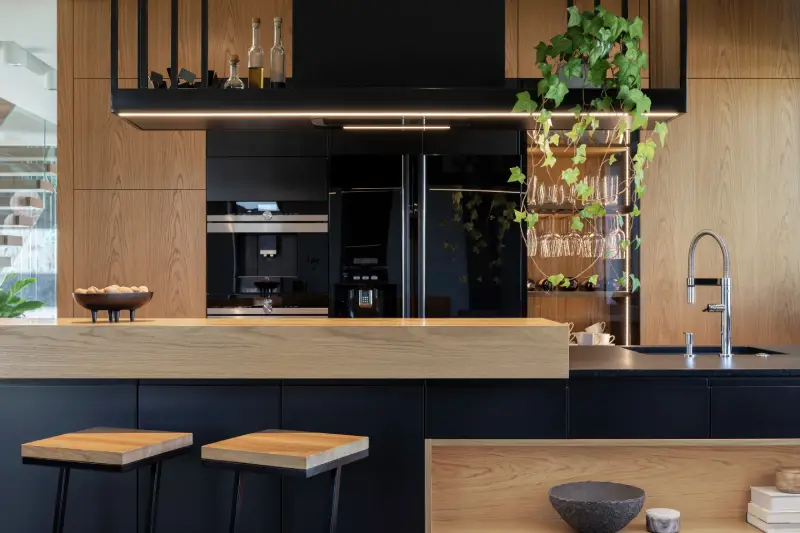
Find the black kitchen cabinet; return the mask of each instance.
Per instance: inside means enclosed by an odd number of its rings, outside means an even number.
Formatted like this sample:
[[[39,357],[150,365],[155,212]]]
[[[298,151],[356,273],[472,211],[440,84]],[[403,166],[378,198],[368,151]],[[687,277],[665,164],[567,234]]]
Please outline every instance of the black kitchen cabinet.
[[[328,132],[323,130],[302,131],[288,130],[256,131],[237,131],[226,130],[222,131],[207,131],[206,154],[208,158],[242,157],[327,157]]]
[[[484,382],[468,381],[428,381],[426,395],[426,438],[543,439],[558,439],[567,437],[567,380],[537,380]]]
[[[571,379],[569,383],[569,438],[708,438],[710,433],[709,411],[710,391],[707,380],[698,378],[654,379],[593,378],[589,379]]]
[[[284,429],[292,429],[368,436],[370,440],[369,457],[342,468],[339,516],[339,530],[343,533],[398,533],[421,532],[425,530],[424,493],[423,385],[417,382],[408,384],[284,385],[282,411]],[[326,473],[310,479],[286,477],[283,482],[283,533],[302,533],[327,531],[331,501],[331,476]]]
[[[712,382],[711,419],[711,433],[713,438],[800,438],[800,411],[797,407],[800,403],[800,380],[796,380],[762,378],[757,380],[719,380]]]
[[[58,468],[21,464],[20,445],[26,442],[98,426],[129,428],[136,428],[136,386],[127,384],[47,385],[38,383],[34,384],[0,384],[0,471],[3,477],[0,486],[0,515],[2,519],[2,531],[17,533],[40,533],[51,529],[58,474]],[[75,470],[71,472],[64,530],[85,533],[136,533],[136,474]]]
[[[207,158],[207,202],[243,202],[327,202],[328,187],[327,182],[327,159],[323,157],[228,157],[226,158]]]
[[[163,464],[159,506],[158,529],[171,532],[212,533],[227,531],[233,488],[233,471],[202,466],[199,447],[209,443],[265,429],[280,428],[280,385],[264,386],[230,385],[141,385],[139,397],[139,420],[141,429],[149,429],[191,432],[195,435],[192,453],[169,460]],[[244,498],[236,533],[276,533],[280,531],[280,482],[279,477],[244,473]],[[139,517],[140,531],[144,531],[149,473],[142,469],[139,485]]]

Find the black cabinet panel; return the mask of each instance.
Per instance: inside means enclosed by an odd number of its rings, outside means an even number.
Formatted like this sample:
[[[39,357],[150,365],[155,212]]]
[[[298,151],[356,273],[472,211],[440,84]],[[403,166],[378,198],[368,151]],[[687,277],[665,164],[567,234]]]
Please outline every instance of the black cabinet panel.
[[[207,157],[300,157],[304,156],[313,157],[327,157],[327,139],[328,133],[324,131],[279,131],[207,131]]]
[[[279,157],[269,158],[247,157],[207,158],[207,201],[290,202],[327,201],[327,159],[307,157]]]
[[[489,130],[453,130],[445,132],[424,132],[423,145],[425,155],[508,155],[517,156],[520,152],[521,145],[520,140],[520,132],[512,130],[493,131]]]
[[[571,379],[569,385],[569,438],[708,438],[710,431],[709,415],[710,391],[706,380],[690,378],[666,379],[613,379],[594,378],[590,379]]]
[[[349,533],[404,533],[424,531],[424,448],[423,425],[423,384],[403,385],[285,385],[283,396],[283,428],[369,436],[371,453],[368,458],[344,467],[342,472],[338,530]],[[330,475],[324,474],[310,479],[285,478],[283,483],[283,532],[290,533],[327,531],[331,501]]]
[[[426,438],[483,438],[490,439],[517,438],[521,439],[546,438],[567,438],[567,392],[566,381],[542,382],[523,382],[505,381],[488,384],[474,383],[428,382],[426,400]]]
[[[712,438],[800,438],[800,386],[712,386],[711,418]]]
[[[423,145],[422,132],[410,131],[401,132],[383,131],[371,131],[363,133],[348,131],[332,131],[330,141],[330,155],[400,155],[404,154],[417,155],[421,154]],[[383,171],[378,171],[376,175],[380,176]]]
[[[0,530],[11,533],[40,533],[51,529],[58,474],[57,468],[22,464],[20,456],[20,444],[30,441],[98,426],[136,428],[136,389],[134,385],[25,385],[3,384],[0,388],[0,484]],[[64,530],[85,533],[136,533],[136,474],[76,470],[71,473]]]
[[[140,387],[140,428],[192,432],[194,436],[194,447],[191,454],[173,459],[163,464],[158,528],[163,531],[201,533],[216,533],[227,530],[233,486],[233,472],[203,466],[200,460],[200,447],[205,444],[256,431],[280,427],[280,386],[144,386]],[[244,473],[244,500],[236,533],[276,533],[280,527],[280,481],[277,477]],[[146,510],[147,470],[140,473],[140,524],[143,529]]]

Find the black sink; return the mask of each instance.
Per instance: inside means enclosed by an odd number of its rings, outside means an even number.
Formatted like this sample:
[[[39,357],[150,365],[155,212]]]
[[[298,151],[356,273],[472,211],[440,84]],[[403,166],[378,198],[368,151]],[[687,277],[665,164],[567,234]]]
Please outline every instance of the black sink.
[[[625,348],[641,354],[662,355],[685,355],[685,346],[631,346]],[[733,346],[732,351],[733,355],[745,355],[766,354],[770,355],[783,354],[783,352],[779,352],[748,346]],[[720,346],[694,346],[693,351],[695,355],[719,355],[720,351]]]

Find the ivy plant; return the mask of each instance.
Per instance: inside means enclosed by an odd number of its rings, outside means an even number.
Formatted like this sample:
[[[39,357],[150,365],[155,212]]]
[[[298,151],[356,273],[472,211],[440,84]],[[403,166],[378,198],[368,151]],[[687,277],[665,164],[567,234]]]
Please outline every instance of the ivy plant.
[[[44,303],[40,301],[29,301],[17,295],[25,288],[37,281],[33,278],[25,278],[15,281],[8,290],[0,289],[0,318],[15,318],[24,316],[24,313],[38,309],[44,306]],[[6,281],[10,281],[18,275],[16,274],[11,274],[6,277]]]
[[[581,231],[585,220],[606,216],[605,206],[598,201],[590,202],[594,189],[581,180],[581,166],[586,160],[586,137],[593,138],[600,125],[599,116],[619,117],[608,137],[608,149],[615,141],[621,144],[629,132],[642,130],[636,153],[630,159],[630,176],[624,186],[632,189],[633,206],[630,216],[640,216],[640,201],[646,191],[645,174],[659,147],[663,147],[668,131],[666,122],[656,122],[650,130],[647,115],[651,107],[651,100],[642,90],[642,73],[647,64],[647,54],[639,47],[643,36],[643,21],[638,17],[631,21],[613,14],[602,7],[582,12],[574,6],[567,9],[568,19],[566,32],[553,36],[549,43],[541,42],[535,47],[537,65],[542,74],[535,99],[528,90],[518,93],[513,111],[535,116],[535,127],[527,133],[538,150],[534,165],[550,176],[552,181],[559,178],[567,188],[575,184],[575,192],[584,205],[581,209],[574,207],[571,228]],[[568,110],[575,116],[571,128],[562,134],[552,131],[552,112],[561,107],[570,90],[566,81],[577,80],[585,87],[597,88],[589,102],[581,88],[581,103]],[[510,168],[509,182],[518,182],[524,185],[519,210],[515,210],[514,220],[525,228],[535,226],[540,219],[535,205],[531,204],[533,180],[529,180],[519,167]],[[573,149],[572,165],[555,177],[551,175],[557,161],[552,146],[564,146]],[[624,288],[633,292],[639,287],[639,281],[632,273],[624,273],[616,281]],[[600,166],[614,164],[618,157],[606,150]],[[566,278],[562,273],[543,274],[556,286]],[[637,235],[623,242],[623,246],[640,247],[641,238]],[[588,277],[597,281],[597,273]]]

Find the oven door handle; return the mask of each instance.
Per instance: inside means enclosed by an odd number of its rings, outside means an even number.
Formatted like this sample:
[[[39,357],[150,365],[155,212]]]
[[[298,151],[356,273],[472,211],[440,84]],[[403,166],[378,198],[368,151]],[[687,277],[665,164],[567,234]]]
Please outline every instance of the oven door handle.
[[[223,222],[209,222],[207,225],[207,233],[221,233],[274,234],[321,233],[328,233],[328,223],[314,222],[291,222],[293,223],[279,222],[249,223]]]

